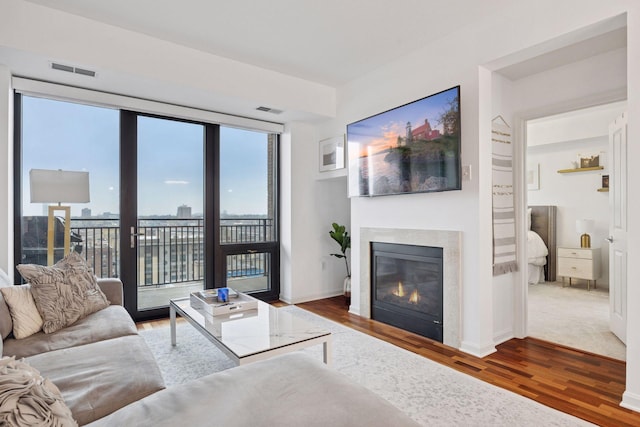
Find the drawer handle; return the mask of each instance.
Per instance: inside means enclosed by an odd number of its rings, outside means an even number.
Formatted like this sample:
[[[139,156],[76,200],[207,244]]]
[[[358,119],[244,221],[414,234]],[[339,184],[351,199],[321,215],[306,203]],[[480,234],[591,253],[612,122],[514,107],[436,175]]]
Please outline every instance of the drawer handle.
[[[576,270],[578,268],[574,267],[571,267],[572,270]]]
[[[570,253],[573,255],[577,255],[577,253],[575,252]]]

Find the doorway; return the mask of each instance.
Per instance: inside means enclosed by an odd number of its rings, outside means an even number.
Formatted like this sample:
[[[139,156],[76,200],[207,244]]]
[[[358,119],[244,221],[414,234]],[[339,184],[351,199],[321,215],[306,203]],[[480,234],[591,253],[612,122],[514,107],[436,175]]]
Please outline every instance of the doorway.
[[[526,121],[526,142],[527,176],[535,175],[535,182],[528,182],[527,193],[528,205],[551,205],[556,207],[557,215],[555,226],[558,275],[556,281],[528,279],[528,335],[534,337],[622,360],[626,358],[626,347],[609,329],[609,248],[606,239],[609,233],[608,138],[609,124],[626,109],[626,101],[621,101],[537,118]],[[580,235],[588,231],[589,239],[588,247],[584,247]]]

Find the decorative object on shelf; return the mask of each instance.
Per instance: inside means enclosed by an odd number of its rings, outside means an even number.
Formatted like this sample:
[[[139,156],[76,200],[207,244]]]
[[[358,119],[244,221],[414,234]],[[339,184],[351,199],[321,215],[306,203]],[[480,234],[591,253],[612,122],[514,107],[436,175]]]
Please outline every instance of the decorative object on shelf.
[[[606,175],[602,175],[602,188],[605,189],[605,188],[608,189],[609,187],[609,176],[608,174]]]
[[[344,134],[340,136],[321,140],[319,144],[319,168],[320,172],[332,171],[345,168],[345,139]]]
[[[589,233],[593,232],[594,224],[594,220],[588,219],[578,219],[576,222],[576,230],[581,236],[581,248],[590,248],[590,237]]]
[[[47,265],[54,265],[55,211],[61,211],[65,212],[64,233],[64,257],[70,253],[71,233],[71,223],[70,206],[61,206],[62,203],[90,203],[89,173],[81,171],[48,170],[40,169],[31,169],[29,173],[30,181],[30,203],[58,203],[48,207],[47,258]]]
[[[344,258],[347,275],[344,280],[343,287],[345,296],[349,301],[351,294],[350,270],[349,268],[348,259],[346,253],[350,246],[351,239],[345,226],[336,223],[332,223],[333,230],[329,231],[330,237],[339,244],[341,253],[333,253],[329,255],[339,258]]]
[[[579,157],[579,167],[582,168],[587,168],[598,167],[599,165],[599,155],[593,155],[588,157],[580,155],[578,155]]]
[[[534,190],[540,190],[540,185],[539,174],[540,166],[538,163],[534,165],[530,165],[527,169],[527,188],[529,191]]]
[[[347,125],[347,132],[349,167],[348,182],[349,197],[367,197],[399,194],[461,190],[461,154],[460,87],[457,86],[359,121]]]

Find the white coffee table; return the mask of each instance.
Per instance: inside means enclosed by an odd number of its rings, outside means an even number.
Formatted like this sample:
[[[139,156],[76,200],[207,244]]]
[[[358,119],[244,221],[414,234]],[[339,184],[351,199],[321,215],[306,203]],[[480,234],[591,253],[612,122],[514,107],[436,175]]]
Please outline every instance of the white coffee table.
[[[176,346],[176,313],[184,318],[237,364],[241,365],[323,343],[323,360],[327,365],[331,364],[331,352],[332,338],[330,332],[292,314],[261,301],[257,302],[259,308],[225,315],[213,316],[202,311],[191,307],[190,297],[170,300],[170,314],[171,344]]]

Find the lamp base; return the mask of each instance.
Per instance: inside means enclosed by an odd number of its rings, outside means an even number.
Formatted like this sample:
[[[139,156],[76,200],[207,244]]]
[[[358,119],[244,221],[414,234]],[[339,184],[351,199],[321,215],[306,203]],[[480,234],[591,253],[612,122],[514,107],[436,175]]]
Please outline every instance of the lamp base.
[[[590,248],[590,235],[586,233],[581,235],[581,248]]]

